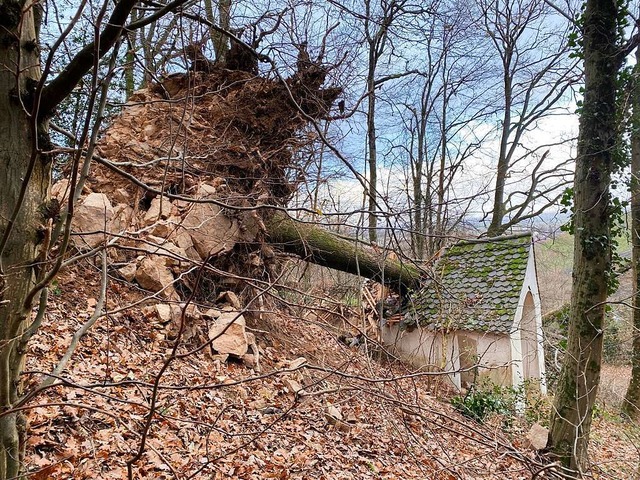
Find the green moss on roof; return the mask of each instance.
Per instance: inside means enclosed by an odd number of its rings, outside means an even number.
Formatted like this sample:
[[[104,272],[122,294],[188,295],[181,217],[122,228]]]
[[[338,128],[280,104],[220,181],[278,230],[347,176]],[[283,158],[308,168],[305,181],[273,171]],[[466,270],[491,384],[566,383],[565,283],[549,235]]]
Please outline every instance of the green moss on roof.
[[[514,317],[524,280],[531,246],[531,234],[520,235],[472,241],[461,241],[449,248],[434,267],[433,278],[422,288],[414,293],[410,298],[409,306],[405,312],[404,324],[418,324],[436,329],[458,329],[487,331],[507,333],[511,330]]]

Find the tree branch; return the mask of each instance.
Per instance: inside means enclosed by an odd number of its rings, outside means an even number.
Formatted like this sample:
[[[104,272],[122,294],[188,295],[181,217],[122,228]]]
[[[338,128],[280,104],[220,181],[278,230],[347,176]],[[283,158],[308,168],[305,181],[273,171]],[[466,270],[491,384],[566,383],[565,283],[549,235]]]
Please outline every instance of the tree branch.
[[[114,46],[125,30],[129,31],[141,28],[164,15],[176,9],[188,0],[175,0],[164,6],[153,14],[125,27],[125,23],[138,0],[122,0],[117,3],[102,33],[95,41],[87,45],[74,57],[60,74],[44,87],[40,102],[39,114],[41,118],[50,116],[53,111],[71,92],[93,65],[96,53],[100,59]]]
[[[121,36],[127,19],[137,0],[122,0],[116,4],[112,14],[99,38],[84,47],[69,63],[64,70],[43,89],[39,112],[41,118],[51,115],[54,109],[66,98],[81,79],[93,66],[96,53],[100,59],[109,51]]]

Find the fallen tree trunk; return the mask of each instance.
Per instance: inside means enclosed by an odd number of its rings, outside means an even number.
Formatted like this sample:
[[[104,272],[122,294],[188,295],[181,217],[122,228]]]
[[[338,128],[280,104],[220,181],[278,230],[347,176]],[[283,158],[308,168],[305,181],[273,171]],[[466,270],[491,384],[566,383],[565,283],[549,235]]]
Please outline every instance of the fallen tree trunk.
[[[378,251],[356,239],[350,240],[332,233],[317,225],[296,221],[284,213],[278,212],[265,221],[269,243],[285,251],[296,255],[309,262],[372,279],[403,291],[416,287],[420,278],[420,271],[414,265],[399,261]]]

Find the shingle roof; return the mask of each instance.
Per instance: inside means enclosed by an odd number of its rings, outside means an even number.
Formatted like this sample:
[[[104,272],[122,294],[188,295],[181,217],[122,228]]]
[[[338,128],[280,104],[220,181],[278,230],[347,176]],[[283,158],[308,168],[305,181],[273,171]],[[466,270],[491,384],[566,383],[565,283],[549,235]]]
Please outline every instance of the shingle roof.
[[[475,330],[507,333],[511,331],[515,313],[523,284],[531,245],[531,233],[511,236],[459,242],[448,249],[434,267],[433,278],[421,289],[412,295],[403,320],[404,325],[420,325],[435,329],[450,329]]]

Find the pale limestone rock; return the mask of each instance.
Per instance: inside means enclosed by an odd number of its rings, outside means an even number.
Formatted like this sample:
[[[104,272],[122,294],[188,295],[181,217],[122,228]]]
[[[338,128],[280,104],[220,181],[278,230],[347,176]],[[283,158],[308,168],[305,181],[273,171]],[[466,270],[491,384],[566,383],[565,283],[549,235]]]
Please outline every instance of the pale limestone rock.
[[[171,215],[166,220],[162,220],[153,225],[150,231],[152,235],[163,238],[170,238],[174,243],[178,243],[175,237],[176,237],[178,232],[177,227],[182,221],[179,216]],[[189,245],[187,246],[192,246],[191,240],[189,236],[185,235],[188,239]]]
[[[175,229],[175,226],[172,226],[168,219],[162,221],[156,222],[150,230],[151,234],[158,237],[165,238],[169,237]]]
[[[252,353],[247,353],[242,357],[244,362],[251,368],[253,368],[258,372],[261,370],[260,365],[260,353],[254,333],[246,332],[247,341],[248,345],[248,350]]]
[[[185,307],[185,303],[179,304],[170,304],[170,321],[167,328],[167,338],[171,340],[177,338],[182,322],[182,316],[184,311],[184,324],[183,326],[181,340],[187,342],[197,336],[199,327],[198,320],[202,319],[202,314],[194,304],[190,304]]]
[[[114,231],[121,232],[126,230],[130,228],[133,220],[133,209],[129,206],[125,204],[119,204],[114,207],[114,219],[113,223]]]
[[[177,228],[175,232],[171,236],[172,241],[186,252],[187,258],[195,262],[199,262],[203,260],[203,259],[196,250],[189,232],[181,228]]]
[[[348,423],[343,420],[343,416],[340,410],[336,407],[329,403],[325,411],[325,417],[329,424],[333,425],[339,430],[344,432],[348,432],[351,428],[352,424]]]
[[[306,363],[307,363],[307,359],[304,357],[299,357],[289,362],[288,369],[294,370],[300,367]]]
[[[124,188],[119,188],[110,194],[113,201],[119,204],[131,205],[132,199],[130,193]]]
[[[203,314],[204,317],[211,320],[215,320],[219,318],[221,315],[221,311],[218,309],[213,308],[206,310]]]
[[[157,130],[157,127],[152,123],[146,124],[143,130],[144,134],[147,139],[155,134]]]
[[[108,197],[105,194],[93,192],[86,196],[79,204],[76,208],[72,222],[73,230],[75,233],[100,231],[113,232],[113,222],[115,215],[115,211]],[[78,247],[87,246],[91,248],[95,247],[105,241],[105,235],[101,233],[82,235],[74,241]]]
[[[288,378],[283,381],[286,388],[292,393],[296,393],[296,394],[303,391],[303,387],[296,381],[292,379]]]
[[[252,351],[252,352],[257,354],[258,352],[258,348],[255,335],[253,333],[247,332],[246,331],[247,341],[249,347]]]
[[[182,308],[177,304],[171,304],[171,321],[174,323],[179,323],[181,318],[182,312]]]
[[[328,404],[326,408],[325,415],[330,424],[334,424],[338,421],[341,421],[343,418],[341,411],[338,408],[331,404]]]
[[[241,357],[242,362],[249,368],[259,371],[259,365],[258,360],[254,354],[247,353]]]
[[[534,450],[541,450],[545,448],[547,444],[549,432],[547,428],[543,426],[538,423],[534,423],[529,431],[526,436],[527,443],[529,447]]]
[[[144,221],[145,225],[150,225],[160,220],[165,220],[173,214],[177,213],[169,198],[164,196],[156,196],[151,202],[150,207],[144,216]]]
[[[150,235],[145,238],[146,243],[141,248],[151,254],[157,255],[163,257],[166,267],[178,266],[187,256],[186,251],[173,243],[161,238]]]
[[[232,291],[226,291],[219,294],[216,300],[216,303],[225,302],[229,304],[233,309],[237,310],[241,310],[241,305],[238,296]]]
[[[172,272],[166,267],[163,257],[151,256],[143,258],[137,270],[135,278],[141,287],[152,292],[157,292],[166,287],[160,294],[163,298],[174,299],[178,299],[178,296],[172,284],[174,280]]]
[[[168,304],[156,304],[155,307],[157,316],[161,323],[165,324],[170,322],[172,319],[172,306]]]
[[[216,194],[217,190],[215,186],[205,183],[199,185],[198,190],[198,197],[202,199],[205,198],[211,198]]]
[[[118,271],[123,279],[129,282],[133,281],[135,277],[137,269],[137,265],[134,261],[121,268]]]
[[[244,317],[235,310],[230,312],[223,312],[209,330],[209,339],[212,340],[212,348],[221,354],[231,354],[235,356],[240,357],[247,354],[249,346],[245,327],[246,323]]]
[[[202,314],[194,303],[189,303],[187,306],[185,303],[181,303],[178,307],[181,315],[183,310],[185,311],[185,315],[186,319],[194,321],[200,319],[202,316]],[[186,310],[185,308],[186,305]]]
[[[195,249],[203,260],[213,254],[231,251],[236,243],[243,238],[237,222],[224,215],[218,206],[213,204],[195,203],[190,208],[184,219],[181,228],[185,229],[191,237]],[[199,189],[197,197],[205,199],[213,197],[215,191],[213,187],[203,184]]]

